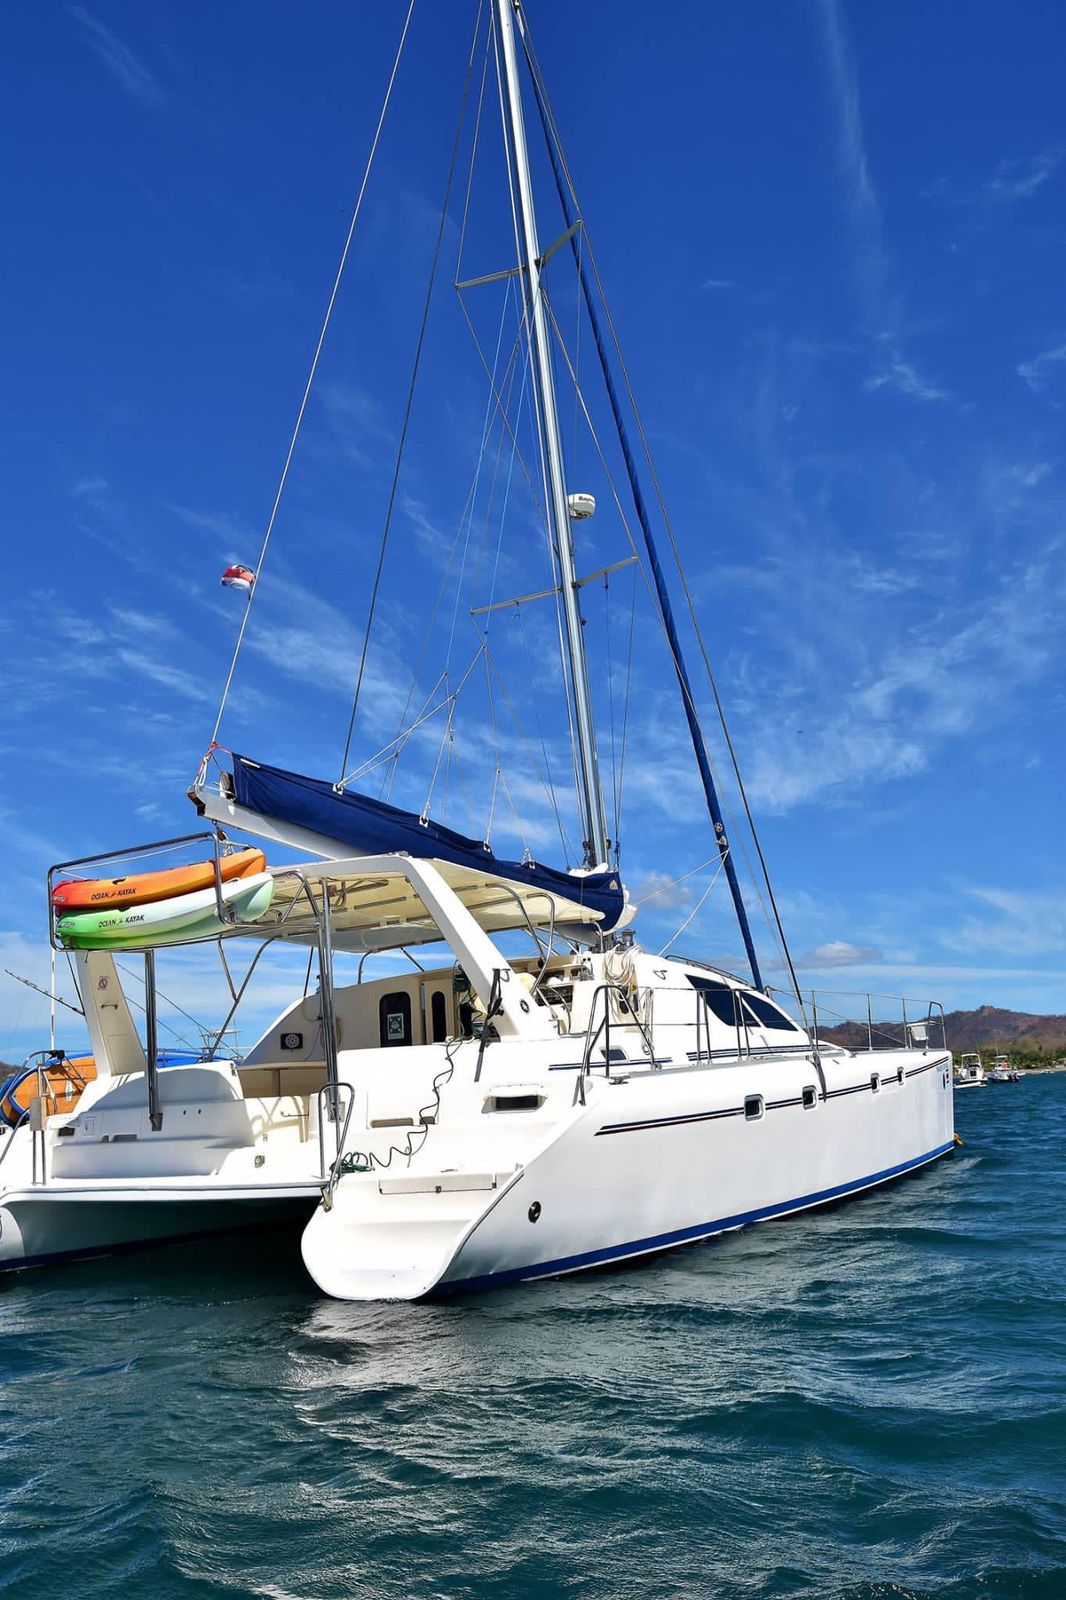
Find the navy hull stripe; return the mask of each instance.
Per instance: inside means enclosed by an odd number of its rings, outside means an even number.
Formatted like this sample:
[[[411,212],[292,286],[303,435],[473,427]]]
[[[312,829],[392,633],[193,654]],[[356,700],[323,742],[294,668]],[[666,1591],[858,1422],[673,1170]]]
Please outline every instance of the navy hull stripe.
[[[690,1227],[553,1260],[438,1284],[432,1292],[436,1295],[498,1286],[527,1279],[569,1272],[671,1247],[831,1201],[904,1175],[952,1151],[955,1143],[951,1140],[920,1156],[870,1175],[796,1198]]]

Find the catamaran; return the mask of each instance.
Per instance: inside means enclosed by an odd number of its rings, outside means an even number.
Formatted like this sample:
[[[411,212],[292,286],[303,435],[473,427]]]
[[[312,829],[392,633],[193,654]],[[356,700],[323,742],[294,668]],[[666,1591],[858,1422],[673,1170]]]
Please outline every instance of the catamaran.
[[[209,869],[181,894],[72,918],[56,895],[59,884],[104,870],[102,858],[55,867],[49,879],[53,945],[72,951],[97,1072],[72,1109],[47,1116],[47,1099],[21,1134],[23,1156],[0,1178],[0,1267],[288,1217],[302,1223],[302,1258],[322,1291],[346,1299],[414,1299],[559,1274],[664,1250],[860,1193],[923,1167],[953,1149],[952,1068],[935,1008],[914,1009],[889,1047],[854,1051],[820,1038],[817,1005],[801,996],[767,879],[767,895],[792,982],[796,1017],[770,993],[762,974],[723,808],[638,466],[645,445],[525,16],[519,0],[493,0],[472,48],[496,74],[516,262],[469,282],[503,281],[516,306],[518,363],[508,377],[488,368],[490,413],[517,453],[517,417],[525,405],[535,440],[550,586],[506,604],[555,604],[581,842],[580,858],[562,869],[492,848],[492,815],[480,838],[358,788],[348,763],[378,586],[375,582],[339,779],[308,776],[220,746],[219,730],[300,428],[298,420],[256,568],[238,568],[247,603],[213,735],[190,794],[208,832],[164,845],[206,849]],[[592,419],[549,301],[548,278],[569,253],[593,340],[641,543],[593,578],[634,563],[644,577],[678,688],[707,809],[718,876],[730,895],[750,974],[646,949],[637,941],[601,772],[596,704],[606,670],[591,665],[584,636],[576,533],[595,501],[568,481],[555,381],[565,363],[590,430]],[[305,982],[242,1057],[158,1068],[155,954],[181,945],[218,946],[237,1009],[264,950],[300,946],[309,952]],[[547,248],[540,239],[525,118],[527,100],[536,111],[565,229]],[[140,1035],[119,981],[115,949],[143,957],[147,1023]],[[239,835],[296,859],[226,879],[224,866]],[[391,762],[430,713],[415,713],[389,749]],[[457,692],[435,703],[451,739]],[[393,956],[387,976],[367,977],[365,960]],[[249,953],[245,978],[233,979],[235,951]],[[353,982],[338,976],[344,960],[357,963]]]

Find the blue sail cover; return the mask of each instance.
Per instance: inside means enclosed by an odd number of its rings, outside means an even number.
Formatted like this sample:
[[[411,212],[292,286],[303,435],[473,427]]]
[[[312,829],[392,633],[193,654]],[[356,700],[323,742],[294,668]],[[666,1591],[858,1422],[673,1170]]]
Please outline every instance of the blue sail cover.
[[[403,854],[447,862],[540,889],[587,908],[604,931],[612,929],[621,917],[625,903],[621,882],[615,871],[574,875],[532,862],[519,862],[497,858],[486,845],[435,822],[361,794],[337,791],[331,783],[286,771],[233,754],[234,799],[238,805],[271,818],[314,831],[351,848],[354,854]]]

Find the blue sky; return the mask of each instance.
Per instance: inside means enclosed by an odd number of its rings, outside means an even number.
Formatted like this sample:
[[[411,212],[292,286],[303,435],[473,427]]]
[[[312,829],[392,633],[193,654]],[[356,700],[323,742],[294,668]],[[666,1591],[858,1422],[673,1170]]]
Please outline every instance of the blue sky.
[[[1061,840],[1066,671],[1063,667],[1066,139],[1059,75],[1066,24],[1055,4],[848,6],[839,0],[685,8],[541,3],[530,14],[593,245],[602,269],[805,983],[1064,1012],[1066,881]],[[8,880],[1,964],[41,975],[43,874],[50,861],[184,831],[194,824],[184,793],[209,737],[242,603],[217,583],[228,560],[255,561],[404,14],[390,4],[130,3],[10,6],[0,108],[11,161],[5,186],[3,503],[7,690],[0,706]],[[420,2],[221,734],[230,746],[332,778],[339,759],[475,9]],[[424,697],[451,645],[452,683],[477,649],[469,606],[541,586],[545,573],[534,508],[520,468],[494,434],[479,459],[487,387],[452,289],[470,139],[463,147],[392,531],[355,750],[366,758],[394,731],[456,534],[464,582],[445,593],[417,682]],[[638,898],[713,855],[666,656],[644,602],[637,611],[622,826],[623,869]],[[550,608],[494,619],[492,646],[523,726],[497,705],[514,810],[498,799],[494,844],[559,862],[564,851],[537,770],[543,734],[572,846]],[[695,910],[679,948],[738,960],[725,889],[699,873],[647,901],[639,931],[656,948]],[[495,102],[487,95],[462,265],[468,276],[510,265]],[[494,765],[481,662],[455,721],[464,767],[448,771],[447,821],[476,833],[484,827]],[[561,400],[571,483],[601,500],[578,548],[585,571],[627,554],[605,476],[568,392]],[[585,591],[605,767],[613,699],[617,753],[631,578],[612,583],[609,640],[602,592]],[[552,297],[599,427],[606,418],[561,254]],[[0,1053],[32,1047],[44,1008],[4,981]],[[432,728],[409,747],[393,798],[421,807],[439,751]],[[505,283],[466,300],[489,357],[509,313]],[[545,238],[560,230],[539,163]],[[433,786],[434,815],[444,808],[444,767]]]

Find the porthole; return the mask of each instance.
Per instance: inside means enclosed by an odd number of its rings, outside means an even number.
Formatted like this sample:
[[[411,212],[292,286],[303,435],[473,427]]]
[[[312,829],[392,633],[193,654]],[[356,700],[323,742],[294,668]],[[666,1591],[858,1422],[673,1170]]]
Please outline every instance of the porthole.
[[[802,1091],[802,1103],[804,1109],[811,1109],[815,1107],[817,1103],[817,1089],[813,1086],[805,1086]]]
[[[762,1118],[764,1114],[764,1104],[763,1097],[759,1095],[746,1097],[744,1104],[744,1115],[747,1120],[757,1120]]]
[[[881,1079],[879,1073],[873,1073],[870,1079],[870,1088],[872,1093],[878,1093],[881,1087]]]

